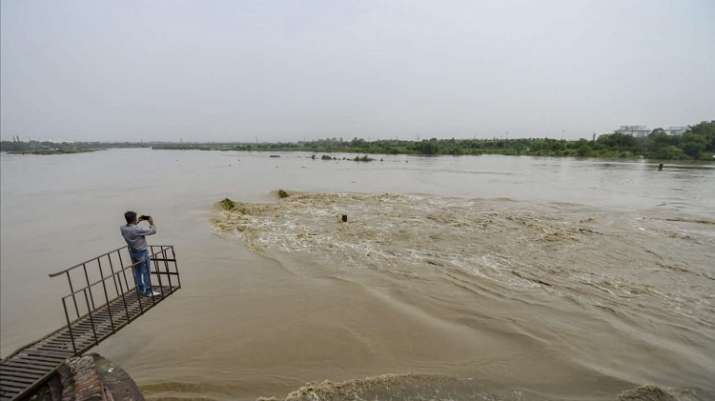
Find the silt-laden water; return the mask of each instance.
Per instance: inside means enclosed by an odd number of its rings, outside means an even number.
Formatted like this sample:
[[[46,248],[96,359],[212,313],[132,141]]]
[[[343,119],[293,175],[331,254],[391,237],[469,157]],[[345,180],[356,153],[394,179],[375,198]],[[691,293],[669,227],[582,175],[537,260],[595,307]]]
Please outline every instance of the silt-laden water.
[[[579,399],[612,400],[627,389],[652,383],[682,399],[712,397],[715,372],[714,295],[715,169],[708,165],[669,165],[660,173],[649,163],[495,156],[424,158],[386,155],[383,162],[313,161],[305,154],[287,153],[276,159],[260,153],[115,150],[87,154],[48,156],[1,155],[2,169],[2,355],[62,324],[60,298],[66,283],[50,280],[46,274],[121,245],[118,227],[126,208],[153,215],[160,230],[154,242],[176,245],[184,289],[96,349],[128,370],[151,399],[253,399],[262,396],[297,399],[386,399],[391,393],[402,399]],[[213,205],[225,196],[239,201],[244,213],[225,214]],[[292,195],[280,201],[272,192],[282,187]],[[348,214],[348,223],[337,221],[340,214]]]

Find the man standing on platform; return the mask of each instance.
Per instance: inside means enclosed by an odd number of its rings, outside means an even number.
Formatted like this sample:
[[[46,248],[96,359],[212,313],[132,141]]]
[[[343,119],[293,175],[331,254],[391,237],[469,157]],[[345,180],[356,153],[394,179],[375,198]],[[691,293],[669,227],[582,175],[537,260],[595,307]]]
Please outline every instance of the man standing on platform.
[[[133,269],[136,286],[140,293],[146,296],[156,296],[161,294],[153,290],[150,275],[150,257],[145,236],[156,234],[157,231],[151,216],[141,216],[137,218],[137,213],[133,211],[128,211],[124,214],[127,224],[120,227],[121,233],[127,244],[132,261],[134,264]],[[140,224],[143,222],[149,223],[147,224]]]

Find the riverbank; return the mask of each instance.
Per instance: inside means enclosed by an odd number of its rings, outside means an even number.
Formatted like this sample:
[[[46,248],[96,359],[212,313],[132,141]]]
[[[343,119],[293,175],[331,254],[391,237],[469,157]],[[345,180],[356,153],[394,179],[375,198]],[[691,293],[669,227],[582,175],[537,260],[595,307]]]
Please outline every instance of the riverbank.
[[[715,121],[694,124],[683,135],[667,135],[663,129],[654,129],[649,136],[639,137],[617,133],[602,134],[592,140],[581,139],[575,140],[544,138],[533,138],[511,139],[502,138],[484,139],[443,139],[433,138],[426,140],[366,140],[358,138],[346,140],[336,138],[292,143],[258,143],[254,144],[220,143],[185,143],[159,144],[154,148],[161,149],[234,150],[241,151],[298,151],[322,153],[389,154],[422,155],[478,155],[491,154],[521,156],[538,156],[619,159],[640,158],[663,160],[700,160],[713,161],[715,154]]]
[[[66,142],[44,141],[20,141],[17,140],[13,141],[0,141],[0,152],[5,152],[9,154],[26,155],[61,155],[66,154],[89,153],[103,150],[119,148],[146,148],[147,146],[141,143],[115,143],[93,142]]]
[[[423,140],[367,140],[356,138],[349,140],[333,138],[299,142],[247,143],[225,142],[221,143],[181,142],[102,143],[96,142],[77,142],[69,143],[1,141],[0,150],[15,153],[49,154],[123,147],[148,147],[159,150],[247,151],[261,151],[266,152],[289,151],[321,153],[381,154],[386,155],[424,155],[428,156],[445,155],[497,155],[567,157],[613,159],[692,160],[715,161],[715,120],[694,125],[681,135],[668,135],[661,129],[656,129],[648,136],[638,137],[617,133],[603,134],[592,140],[581,139],[575,140],[544,138],[507,139],[503,138],[483,139],[442,139],[434,138]]]
[[[175,150],[229,151],[261,151],[265,152],[288,151],[310,152],[327,154],[340,153],[363,154],[436,156],[445,155],[454,156],[471,155],[475,156],[484,155],[567,157],[602,159],[633,159],[714,161],[713,144],[689,151],[671,144],[678,142],[678,138],[666,138],[664,143],[657,145],[653,143],[661,140],[654,137],[650,144],[648,139],[636,138],[618,134],[602,135],[597,141],[578,140],[536,139],[498,139],[482,140],[434,139],[419,141],[381,140],[373,141],[358,139],[348,142],[333,140],[316,141],[300,143],[252,144],[237,144],[233,143],[213,144],[200,143],[162,144],[155,145],[152,149]]]
[[[10,154],[25,155],[47,155],[70,154],[94,152],[100,150],[101,148],[84,145],[46,142],[40,143],[22,143],[14,142],[10,144],[3,144],[1,150]]]

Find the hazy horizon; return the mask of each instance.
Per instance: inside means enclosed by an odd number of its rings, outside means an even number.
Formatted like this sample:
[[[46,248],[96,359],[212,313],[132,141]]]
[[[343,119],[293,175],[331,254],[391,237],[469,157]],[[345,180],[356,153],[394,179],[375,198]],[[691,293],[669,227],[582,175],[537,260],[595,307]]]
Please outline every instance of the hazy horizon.
[[[578,138],[611,131],[621,125],[643,124],[651,128],[684,125],[715,119],[715,24],[715,1],[650,1],[444,2],[345,2],[311,1],[297,3],[153,1],[99,2],[1,1],[1,40],[0,137],[44,140],[103,141],[265,142],[310,140],[331,137],[378,139],[530,137]]]

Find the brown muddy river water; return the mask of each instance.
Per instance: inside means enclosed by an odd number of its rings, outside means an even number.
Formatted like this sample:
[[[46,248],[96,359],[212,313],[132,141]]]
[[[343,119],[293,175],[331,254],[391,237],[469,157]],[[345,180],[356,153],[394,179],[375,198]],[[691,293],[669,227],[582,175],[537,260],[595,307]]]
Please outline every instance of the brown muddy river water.
[[[47,278],[47,274],[122,245],[119,229],[126,208],[154,216],[160,231],[153,242],[175,244],[184,289],[95,349],[127,369],[151,400],[248,400],[271,396],[295,399],[359,399],[614,400],[625,390],[651,383],[683,400],[715,398],[715,165],[668,164],[660,173],[651,163],[495,156],[426,158],[391,155],[372,163],[311,160],[308,153],[281,153],[280,159],[261,153],[130,150],[71,155],[23,156],[1,154],[1,350],[3,355],[61,325],[64,318],[59,300],[67,283]],[[238,202],[231,212],[219,210],[214,204],[227,196]],[[281,200],[273,192],[280,187],[289,191],[290,197]],[[659,389],[647,389],[635,400],[658,395]],[[345,383],[301,386],[326,380]]]

